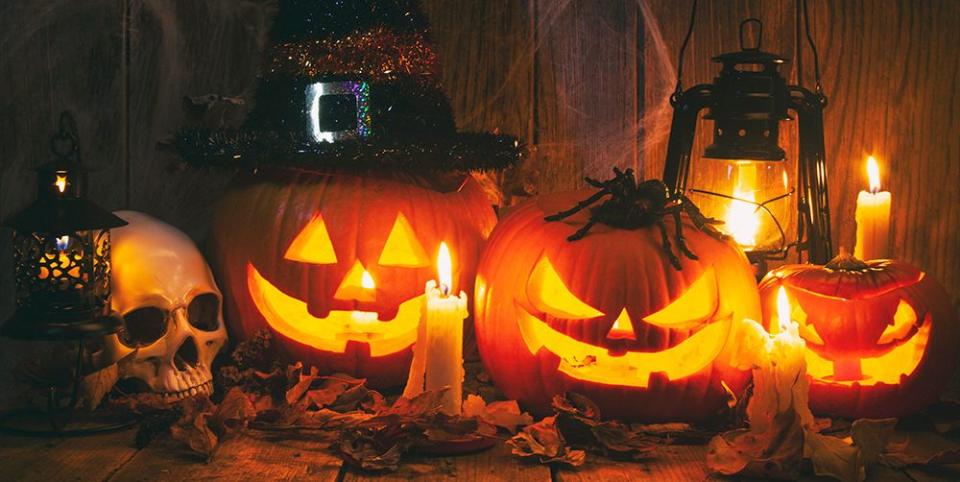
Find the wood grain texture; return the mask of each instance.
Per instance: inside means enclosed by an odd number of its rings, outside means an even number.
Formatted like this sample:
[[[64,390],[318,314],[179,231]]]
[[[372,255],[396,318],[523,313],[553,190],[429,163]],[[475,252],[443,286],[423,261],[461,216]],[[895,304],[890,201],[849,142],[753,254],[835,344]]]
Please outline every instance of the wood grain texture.
[[[624,482],[644,480],[655,481],[701,481],[709,478],[709,473],[705,461],[705,446],[664,446],[658,451],[656,456],[650,459],[636,462],[616,461],[594,456],[588,456],[588,461],[583,467],[575,469],[561,469],[556,471],[556,482]]]
[[[197,239],[203,239],[209,227],[213,205],[231,176],[223,171],[183,168],[174,152],[158,149],[158,143],[169,139],[180,128],[193,123],[212,127],[237,126],[242,122],[251,103],[268,31],[272,23],[272,2],[249,0],[177,1],[155,0],[131,0],[130,15],[130,165],[132,187],[129,208],[146,212],[178,227]],[[247,103],[241,107],[217,103],[207,113],[188,116],[184,108],[184,97],[201,97],[209,94],[243,98]]]
[[[316,441],[267,438],[263,432],[251,431],[246,435],[225,442],[218,448],[212,461],[206,463],[173,439],[161,439],[138,452],[110,477],[102,480],[122,482],[147,481],[166,481],[175,482],[199,480],[259,481],[267,480],[284,481],[304,480],[336,481],[342,464],[339,459],[331,455]]]
[[[811,4],[817,41],[821,47],[826,88],[831,97],[826,119],[827,160],[832,182],[830,189],[835,244],[852,250],[855,234],[854,214],[857,192],[867,186],[864,162],[868,153],[876,156],[881,166],[881,184],[892,193],[891,250],[894,256],[922,267],[946,286],[955,303],[960,302],[960,163],[960,59],[956,54],[956,29],[960,22],[960,3],[948,0],[917,2],[904,0],[838,1]]]
[[[639,10],[635,1],[621,0],[588,1],[584,0],[554,1],[537,0],[532,2],[536,53],[534,59],[536,71],[533,101],[535,112],[533,141],[537,150],[538,191],[544,193],[576,188],[584,186],[583,176],[608,178],[613,166],[638,168],[637,137],[640,95],[637,59],[638,47]]]
[[[452,457],[417,458],[403,463],[397,472],[385,474],[364,474],[348,468],[345,472],[342,480],[346,482],[380,480],[391,480],[446,481],[454,480],[463,481],[544,482],[551,480],[551,472],[547,466],[522,462],[512,455],[509,450],[503,443],[493,448],[479,453]]]
[[[3,454],[0,464],[4,480],[47,482],[64,480],[97,482],[107,480],[114,472],[122,467],[137,451],[133,446],[134,431],[129,430],[105,435],[99,435],[89,439],[80,438],[50,439],[4,436],[0,437],[0,448]]]

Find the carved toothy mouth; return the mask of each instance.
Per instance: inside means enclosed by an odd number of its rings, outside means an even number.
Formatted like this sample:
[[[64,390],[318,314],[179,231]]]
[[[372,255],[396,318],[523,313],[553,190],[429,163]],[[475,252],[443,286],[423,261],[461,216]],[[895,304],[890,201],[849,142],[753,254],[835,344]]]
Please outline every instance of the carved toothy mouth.
[[[285,293],[264,278],[252,264],[248,262],[248,290],[257,309],[273,329],[288,338],[324,351],[344,353],[348,342],[352,341],[365,343],[369,346],[370,356],[375,357],[391,354],[411,346],[416,340],[421,314],[423,295],[417,296],[401,303],[398,308],[396,316],[391,320],[380,320],[376,312],[331,310],[328,316],[320,318],[310,314],[305,302]]]
[[[208,380],[206,381],[186,389],[174,392],[164,392],[161,394],[165,402],[178,401],[190,397],[201,395],[211,395],[213,391],[213,387],[212,380]]]
[[[518,324],[524,341],[531,354],[536,354],[542,347],[560,358],[557,370],[575,379],[600,384],[647,388],[654,376],[662,377],[669,381],[687,377],[706,369],[716,360],[726,343],[732,323],[732,318],[728,316],[708,324],[685,340],[670,348],[657,352],[630,352],[613,356],[607,348],[591,345],[554,330],[546,323],[532,315],[518,304],[517,309],[519,316]]]
[[[806,349],[805,354],[808,374],[816,380],[828,383],[850,386],[857,384],[863,386],[869,386],[882,383],[894,385],[901,384],[904,377],[908,377],[916,370],[923,358],[929,338],[931,327],[931,323],[927,319],[913,336],[883,355],[849,360],[845,363],[856,365],[852,371],[860,374],[858,379],[839,379],[837,375],[839,363],[821,356],[811,349]],[[845,367],[845,371],[851,371],[851,367]]]

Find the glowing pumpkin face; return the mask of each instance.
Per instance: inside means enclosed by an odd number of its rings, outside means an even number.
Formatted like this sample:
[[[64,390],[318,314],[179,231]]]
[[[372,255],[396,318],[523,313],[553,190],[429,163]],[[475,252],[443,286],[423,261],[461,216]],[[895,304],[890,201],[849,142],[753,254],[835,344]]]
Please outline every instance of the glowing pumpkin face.
[[[435,259],[440,243],[445,240],[456,258],[455,289],[470,289],[480,247],[496,219],[485,196],[470,177],[446,193],[403,180],[316,174],[266,173],[240,183],[228,192],[218,210],[213,239],[216,264],[226,287],[228,326],[242,339],[258,329],[268,328],[278,335],[289,358],[320,366],[321,370],[344,372],[367,379],[372,386],[390,386],[404,382],[418,328],[425,281],[436,278]]]
[[[865,263],[844,254],[825,266],[791,265],[770,272],[760,285],[767,326],[771,326],[777,288],[783,285],[791,302],[791,315],[807,345],[807,371],[811,379],[810,404],[815,412],[852,418],[871,417],[896,417],[911,413],[935,401],[950,378],[956,359],[954,350],[960,340],[956,313],[942,287],[923,272],[903,262],[888,260],[878,260]]]
[[[574,205],[591,192],[572,192],[545,196],[523,205],[497,225],[480,262],[476,291],[476,332],[482,358],[498,387],[533,411],[545,412],[553,395],[569,390],[583,393],[599,404],[605,417],[651,421],[706,419],[724,406],[727,397],[723,382],[736,391],[743,385],[746,375],[725,364],[725,348],[735,320],[759,316],[759,299],[750,268],[742,254],[732,245],[714,239],[685,223],[682,229],[688,245],[699,260],[681,259],[683,270],[675,270],[664,256],[657,227],[626,231],[597,224],[584,239],[569,243],[566,238],[586,222],[588,213],[582,212],[562,222],[547,223],[542,217]]]

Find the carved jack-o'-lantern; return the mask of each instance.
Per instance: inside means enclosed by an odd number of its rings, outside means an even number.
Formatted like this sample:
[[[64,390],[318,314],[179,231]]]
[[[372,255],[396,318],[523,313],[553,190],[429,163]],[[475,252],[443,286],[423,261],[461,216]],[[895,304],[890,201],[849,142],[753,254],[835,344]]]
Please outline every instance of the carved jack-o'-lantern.
[[[459,289],[471,289],[480,248],[497,219],[486,197],[470,176],[441,193],[418,180],[271,170],[240,181],[226,193],[217,212],[213,238],[214,262],[225,290],[228,327],[241,339],[264,327],[275,332],[289,358],[318,366],[325,372],[343,372],[368,379],[372,386],[402,385],[406,377],[419,322],[425,281],[436,277],[435,259],[440,243],[445,241],[458,261],[453,283]]]
[[[872,417],[894,417],[909,414],[937,400],[953,371],[956,360],[956,348],[960,343],[957,313],[944,289],[933,279],[920,270],[904,262],[889,260],[861,261],[842,253],[825,266],[807,265],[787,265],[770,272],[760,285],[767,327],[773,317],[777,289],[783,285],[791,302],[791,317],[799,324],[799,332],[806,342],[807,372],[811,378],[810,405],[815,412],[851,418]]]
[[[761,314],[756,285],[744,256],[730,243],[721,241],[694,227],[685,216],[681,229],[687,245],[698,259],[681,257],[679,270],[672,265],[663,249],[661,231],[655,226],[625,230],[597,223],[582,239],[571,242],[566,239],[587,223],[588,213],[584,210],[559,222],[546,222],[543,217],[575,205],[592,192],[566,192],[540,197],[521,206],[498,224],[481,259],[477,274],[475,324],[480,353],[493,379],[506,395],[538,413],[547,412],[552,395],[568,391],[583,393],[600,405],[604,417],[651,421],[706,419],[724,406],[727,396],[724,384],[736,391],[742,388],[746,375],[725,364],[725,347],[736,320]],[[666,232],[675,233],[671,219],[665,219]]]

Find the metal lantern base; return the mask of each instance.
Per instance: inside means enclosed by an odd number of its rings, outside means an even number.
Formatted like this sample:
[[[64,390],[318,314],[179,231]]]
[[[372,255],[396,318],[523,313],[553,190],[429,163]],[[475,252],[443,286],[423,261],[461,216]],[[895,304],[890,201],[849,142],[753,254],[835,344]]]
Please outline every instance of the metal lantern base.
[[[64,317],[40,318],[35,314],[20,310],[5,323],[0,331],[3,336],[15,339],[35,341],[44,340],[52,341],[77,340],[77,355],[72,382],[69,391],[69,402],[63,406],[60,400],[66,395],[54,386],[47,387],[46,408],[30,407],[8,410],[0,412],[0,433],[24,436],[49,437],[68,437],[92,435],[118,431],[134,426],[140,421],[137,417],[127,416],[119,420],[114,417],[100,413],[76,411],[80,386],[84,375],[84,340],[118,332],[122,325],[122,320],[117,314],[86,316],[79,314]],[[45,318],[49,321],[38,321]]]

